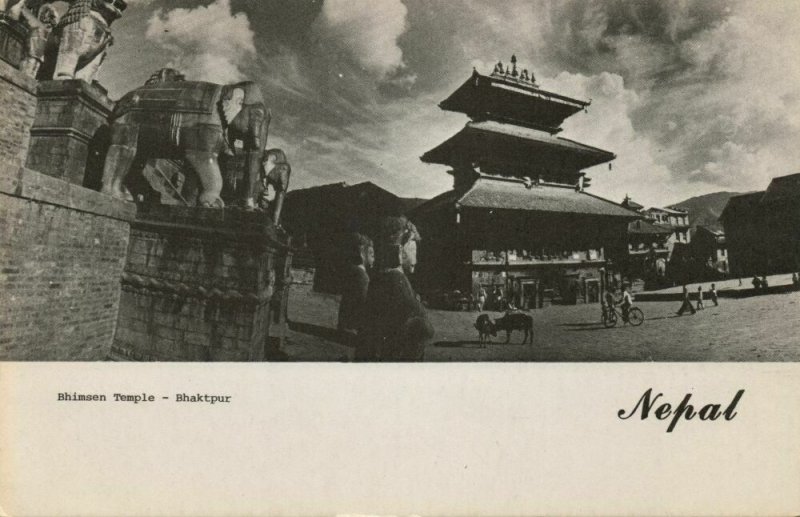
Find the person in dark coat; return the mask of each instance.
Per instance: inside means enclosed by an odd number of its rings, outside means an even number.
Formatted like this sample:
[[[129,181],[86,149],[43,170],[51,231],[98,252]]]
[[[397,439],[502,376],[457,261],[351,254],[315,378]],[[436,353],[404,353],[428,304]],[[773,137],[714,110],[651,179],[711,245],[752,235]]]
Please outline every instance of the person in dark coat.
[[[704,310],[704,305],[703,301],[704,295],[703,289],[701,284],[699,287],[698,285],[698,300],[696,306],[696,310]]]
[[[416,229],[403,217],[388,217],[382,223],[380,235],[375,244],[376,258],[376,267],[371,279],[367,295],[364,333],[359,339],[360,344],[356,359],[380,361],[421,361],[424,357],[424,349],[434,334],[434,330],[404,271],[412,273],[416,263],[416,241],[420,240]]]
[[[342,280],[342,295],[339,309],[338,322],[338,329],[341,334],[344,344],[356,346],[356,338],[364,326],[364,314],[369,283],[368,269],[374,263],[374,251],[372,241],[366,236],[359,234],[352,234],[348,249],[348,254]]]
[[[691,303],[689,293],[685,284],[683,287],[683,302],[680,308],[677,312],[677,315],[680,316],[687,310],[688,310],[693,314],[697,313],[695,309]]]
[[[718,295],[714,283],[712,283],[711,286],[710,293],[711,299],[715,306],[719,306],[718,299]]]

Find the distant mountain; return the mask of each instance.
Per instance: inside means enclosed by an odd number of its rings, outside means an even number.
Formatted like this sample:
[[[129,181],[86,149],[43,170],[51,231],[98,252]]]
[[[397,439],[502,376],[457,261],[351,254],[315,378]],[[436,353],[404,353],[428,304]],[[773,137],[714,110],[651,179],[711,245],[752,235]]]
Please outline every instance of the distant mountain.
[[[738,192],[717,192],[687,199],[687,200],[672,204],[671,206],[688,210],[689,214],[689,219],[692,229],[699,225],[721,230],[722,226],[719,220],[721,214],[730,197],[742,194]]]

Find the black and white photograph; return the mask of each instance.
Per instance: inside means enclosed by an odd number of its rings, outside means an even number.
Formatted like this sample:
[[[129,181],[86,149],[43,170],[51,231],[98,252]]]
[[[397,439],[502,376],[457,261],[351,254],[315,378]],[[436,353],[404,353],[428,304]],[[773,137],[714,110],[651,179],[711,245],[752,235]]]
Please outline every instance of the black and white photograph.
[[[116,515],[797,515],[800,510],[800,374],[800,0],[0,0],[0,515]]]
[[[800,88],[797,2],[659,1],[646,2],[404,1],[311,1],[5,0],[2,15],[2,166],[0,359],[48,361],[798,361],[800,285]]]

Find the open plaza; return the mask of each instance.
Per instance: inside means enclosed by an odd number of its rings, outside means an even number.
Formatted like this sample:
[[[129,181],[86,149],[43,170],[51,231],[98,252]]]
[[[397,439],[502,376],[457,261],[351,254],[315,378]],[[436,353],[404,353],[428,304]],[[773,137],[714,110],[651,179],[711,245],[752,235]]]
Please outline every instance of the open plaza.
[[[505,333],[499,333],[482,349],[474,325],[478,312],[429,310],[428,314],[437,334],[425,350],[425,361],[540,361],[544,362],[603,361],[611,362],[644,361],[690,362],[697,361],[800,361],[800,291],[735,298],[721,297],[718,306],[705,299],[705,309],[693,314],[676,315],[681,301],[634,302],[645,314],[645,321],[639,328],[622,325],[607,330],[601,324],[600,304],[556,305],[530,311],[534,321],[534,345],[521,345],[522,335],[519,331],[512,333],[510,345],[505,343]],[[290,360],[311,361],[352,360],[353,349],[339,343],[335,332],[339,297],[315,293],[306,285],[293,285],[290,295],[289,313],[290,329],[284,349]],[[726,289],[752,289],[747,278],[739,288],[737,280],[729,280],[716,285],[723,297]],[[791,282],[791,275],[777,275],[768,279],[771,285],[783,285]],[[502,313],[489,312],[492,317],[501,317]]]

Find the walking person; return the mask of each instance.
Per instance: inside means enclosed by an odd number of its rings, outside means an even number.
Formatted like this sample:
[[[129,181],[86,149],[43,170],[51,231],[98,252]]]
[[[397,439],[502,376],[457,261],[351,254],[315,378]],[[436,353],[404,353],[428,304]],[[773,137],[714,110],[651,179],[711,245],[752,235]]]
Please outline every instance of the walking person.
[[[697,313],[695,309],[691,303],[689,293],[685,284],[683,287],[683,301],[681,306],[677,313],[678,316],[682,316],[685,311],[688,310],[693,314]]]
[[[702,285],[698,286],[698,299],[696,307],[697,310],[704,310],[704,306],[703,299],[704,295]]]
[[[714,283],[711,284],[710,293],[710,297],[714,304],[714,306],[718,306],[718,295]]]

